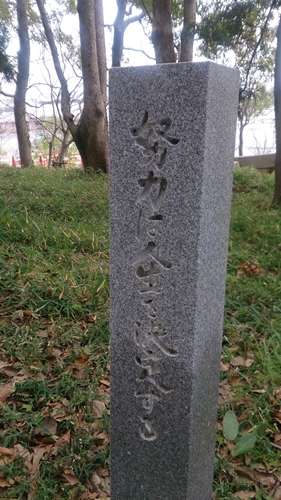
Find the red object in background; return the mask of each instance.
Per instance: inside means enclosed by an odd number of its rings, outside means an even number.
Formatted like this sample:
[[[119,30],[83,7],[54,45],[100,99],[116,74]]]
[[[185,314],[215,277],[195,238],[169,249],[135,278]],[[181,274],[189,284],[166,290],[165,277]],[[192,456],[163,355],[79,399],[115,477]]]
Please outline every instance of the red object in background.
[[[38,161],[41,166],[46,166],[46,158],[44,156],[40,155],[38,160],[35,161]]]
[[[13,157],[12,155],[12,166],[17,168],[21,168],[20,159],[15,159],[14,155]]]

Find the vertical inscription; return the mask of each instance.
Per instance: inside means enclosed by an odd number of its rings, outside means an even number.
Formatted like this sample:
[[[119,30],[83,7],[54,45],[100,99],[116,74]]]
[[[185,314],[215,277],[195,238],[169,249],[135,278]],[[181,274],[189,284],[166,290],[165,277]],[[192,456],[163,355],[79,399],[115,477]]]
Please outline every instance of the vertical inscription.
[[[137,180],[139,192],[135,203],[137,212],[136,225],[136,238],[139,245],[139,249],[133,260],[136,275],[140,283],[138,290],[144,313],[142,317],[136,319],[134,332],[133,332],[136,351],[135,361],[137,369],[137,386],[134,395],[141,403],[143,412],[139,419],[140,423],[139,430],[141,438],[147,441],[154,441],[157,437],[157,425],[154,421],[153,416],[154,405],[174,389],[165,383],[161,370],[161,362],[164,357],[174,358],[178,356],[178,351],[169,347],[169,335],[158,312],[159,302],[165,292],[162,273],[171,269],[173,264],[159,242],[159,236],[164,235],[165,229],[165,221],[161,210],[168,188],[168,182],[165,175],[166,160],[169,146],[176,146],[180,140],[168,134],[172,123],[170,118],[164,118],[157,121],[148,121],[148,111],[145,111],[141,124],[131,129],[130,133],[144,158],[143,166],[146,170],[143,177]]]

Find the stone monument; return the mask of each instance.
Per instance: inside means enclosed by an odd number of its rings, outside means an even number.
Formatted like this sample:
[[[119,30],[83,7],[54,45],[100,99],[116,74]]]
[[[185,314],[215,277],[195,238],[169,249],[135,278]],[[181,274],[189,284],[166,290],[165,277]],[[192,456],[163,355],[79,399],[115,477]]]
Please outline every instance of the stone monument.
[[[111,299],[111,500],[211,500],[223,316],[226,267],[239,80],[238,71],[208,62],[110,69],[110,220]]]

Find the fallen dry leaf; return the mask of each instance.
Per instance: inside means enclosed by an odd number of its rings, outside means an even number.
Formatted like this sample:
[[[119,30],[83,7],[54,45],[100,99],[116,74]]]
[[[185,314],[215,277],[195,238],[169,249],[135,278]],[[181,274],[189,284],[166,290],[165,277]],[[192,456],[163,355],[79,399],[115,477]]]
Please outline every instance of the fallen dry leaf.
[[[22,319],[23,317],[23,310],[16,310],[14,313],[14,319],[18,319],[16,318]]]
[[[46,330],[39,330],[36,332],[36,336],[40,338],[47,338],[48,336],[48,331]]]
[[[0,385],[0,403],[5,403],[6,399],[14,392],[15,392],[14,384],[10,382],[9,383],[3,384]]]
[[[62,476],[70,486],[73,486],[79,483],[79,479],[76,476],[72,470],[66,470],[62,475]]]
[[[101,379],[100,382],[100,384],[102,384],[108,387],[110,387],[110,381],[105,379]]]
[[[279,433],[280,434],[276,434],[274,437],[274,441],[277,442],[281,441],[281,434]]]
[[[109,438],[108,434],[104,431],[95,436],[95,437],[97,440],[97,446],[105,445],[105,444],[109,443]]]
[[[278,389],[275,389],[273,393],[276,398],[281,399],[281,388],[276,388]]]
[[[13,484],[13,483],[5,481],[3,478],[0,478],[0,487],[4,488],[8,488],[12,486]]]
[[[219,393],[223,398],[224,400],[228,400],[232,399],[231,395],[230,386],[226,379],[220,382],[219,387]]]
[[[268,487],[270,490],[275,486],[276,482],[276,477],[272,474],[268,473],[256,472],[255,475],[258,482]]]
[[[220,367],[221,371],[225,372],[229,371],[231,366],[230,365],[229,363],[223,364],[225,363],[220,362]]]
[[[13,364],[7,361],[0,361],[0,369],[2,369],[9,366],[13,366],[11,365]]]
[[[275,490],[272,497],[273,500],[281,500],[281,486],[278,486],[276,490],[275,488]]]
[[[35,446],[34,451],[32,458],[32,474],[35,476],[39,468],[40,462],[46,452],[46,451],[45,447],[36,447]]]
[[[251,367],[254,362],[254,359],[250,358],[247,358],[245,361],[245,366],[249,368],[250,367]]]
[[[13,447],[13,449],[15,457],[24,459],[24,464],[29,473],[32,469],[31,460],[31,453],[19,443]]]
[[[109,469],[104,467],[99,467],[96,469],[96,473],[101,477],[108,477],[109,475]]]
[[[254,469],[260,472],[266,472],[268,471],[267,466],[263,463],[258,463],[260,462],[256,463],[253,466]]]
[[[28,317],[34,316],[33,312],[30,310],[28,309],[23,311],[23,316]]]
[[[236,376],[232,376],[230,380],[230,385],[233,386],[241,385],[242,381],[241,381],[240,377]]]
[[[245,362],[244,358],[243,358],[240,356],[235,356],[237,357],[233,357],[230,361],[230,363],[233,367],[244,366],[245,366]]]
[[[96,487],[98,487],[100,485],[101,481],[101,479],[99,475],[97,474],[93,474],[90,479],[91,483]]]
[[[71,429],[70,429],[66,431],[66,433],[59,437],[59,438],[56,442],[56,446],[59,447],[65,446],[65,445],[70,443],[71,439]]]
[[[87,322],[90,323],[95,323],[97,320],[97,316],[94,314],[88,314],[86,315],[87,319]]]
[[[31,500],[36,499],[36,497],[39,486],[36,480],[34,481],[33,481],[29,488],[28,496],[27,500]]]
[[[84,380],[86,377],[86,369],[84,368],[73,368],[73,377],[78,380]]]
[[[272,413],[272,418],[274,419],[280,423],[281,423],[281,411],[277,411]]]
[[[34,435],[38,436],[47,437],[45,436],[55,435],[57,430],[58,423],[54,418],[50,417],[44,417],[34,431]]]
[[[242,500],[246,500],[250,499],[255,498],[256,493],[251,491],[245,490],[243,491],[241,491],[234,494],[234,497],[238,498]]]
[[[19,373],[19,369],[17,369],[13,367],[5,367],[7,368],[3,368],[2,370],[8,378],[9,377],[14,377],[18,375]]]
[[[266,274],[266,270],[260,267],[257,261],[255,260],[250,260],[252,261],[242,262],[238,264],[237,276],[243,276],[247,277],[256,276],[263,276]]]
[[[108,477],[104,477],[106,478],[102,478],[102,482],[104,486],[105,490],[108,495],[110,494],[110,478]]]
[[[105,406],[104,402],[97,400],[92,402],[92,409],[93,413],[96,418],[101,418],[103,415],[103,411],[104,413]]]
[[[12,450],[8,448],[2,447],[0,447],[0,456],[10,457],[14,457],[14,454]]]
[[[249,481],[254,482],[255,480],[255,472],[249,469],[247,466],[241,465],[235,463],[233,464],[232,464],[235,470],[238,475],[245,478]]]

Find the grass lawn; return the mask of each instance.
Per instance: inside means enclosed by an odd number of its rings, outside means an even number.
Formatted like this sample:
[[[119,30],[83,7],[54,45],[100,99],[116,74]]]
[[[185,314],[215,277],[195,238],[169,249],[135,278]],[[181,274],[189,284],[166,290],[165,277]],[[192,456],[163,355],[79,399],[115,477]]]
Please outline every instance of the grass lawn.
[[[0,498],[23,500],[95,499],[109,497],[109,375],[108,274],[109,266],[108,243],[108,191],[107,178],[103,173],[87,177],[80,171],[33,168],[20,170],[2,166],[0,170],[1,181],[0,192]],[[262,176],[250,168],[235,170],[235,177],[228,266],[224,337],[221,365],[217,443],[213,500],[240,499],[281,500],[281,313],[281,257],[280,210],[269,209],[273,193],[273,175]]]

